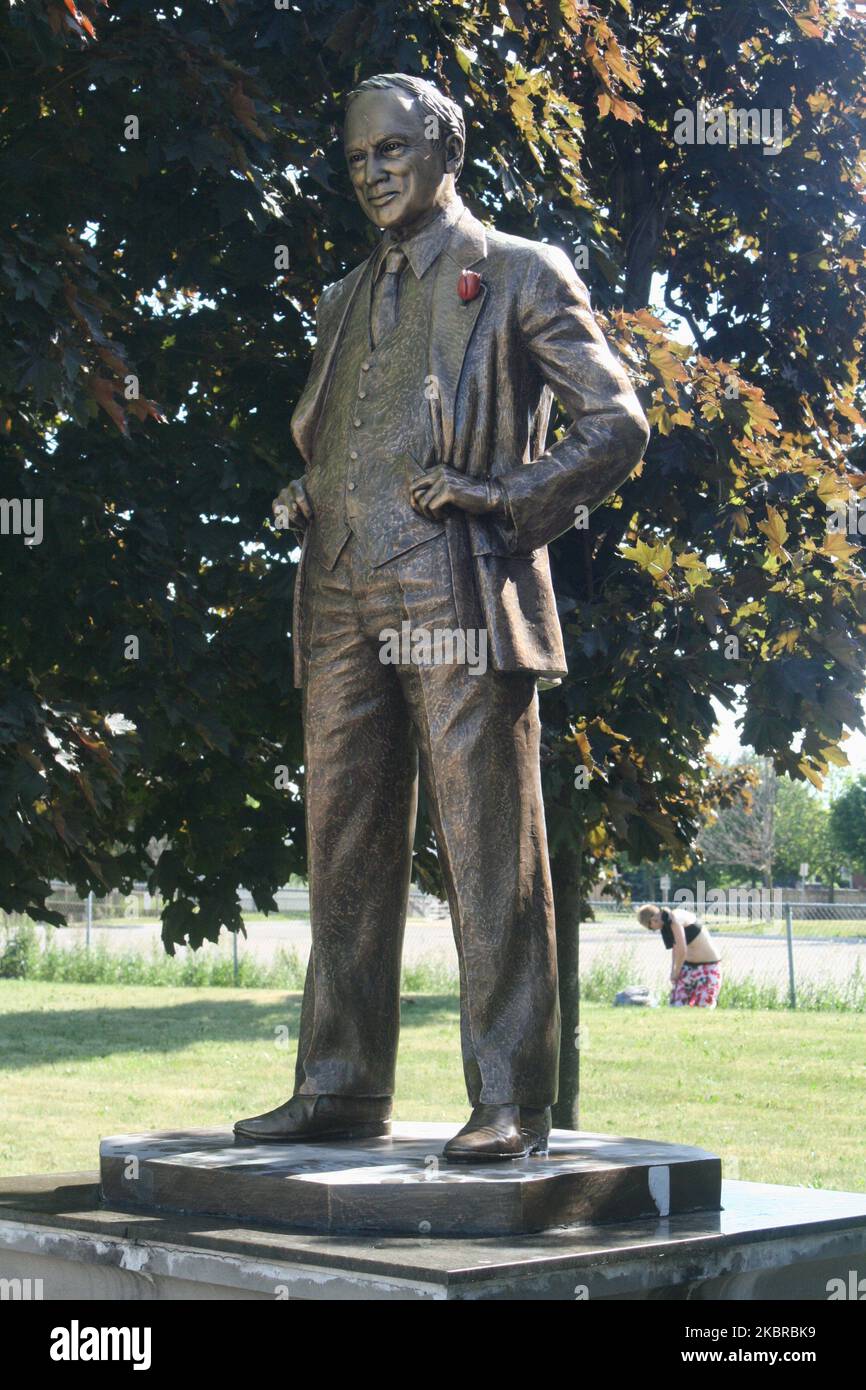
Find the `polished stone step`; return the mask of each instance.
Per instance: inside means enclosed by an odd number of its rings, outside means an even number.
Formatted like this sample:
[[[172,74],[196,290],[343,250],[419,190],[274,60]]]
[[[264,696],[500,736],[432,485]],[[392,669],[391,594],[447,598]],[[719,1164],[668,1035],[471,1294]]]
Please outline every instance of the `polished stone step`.
[[[106,1202],[180,1213],[218,1215],[330,1234],[357,1232],[431,1236],[500,1235],[536,1232],[556,1227],[664,1218],[689,1212],[720,1210],[721,1159],[703,1149],[646,1140],[560,1130],[552,1132],[549,1155],[487,1164],[449,1164],[440,1158],[443,1145],[457,1130],[453,1124],[397,1123],[389,1137],[322,1143],[255,1145],[235,1140],[229,1129],[118,1135],[103,1140],[100,1147],[101,1191]]]

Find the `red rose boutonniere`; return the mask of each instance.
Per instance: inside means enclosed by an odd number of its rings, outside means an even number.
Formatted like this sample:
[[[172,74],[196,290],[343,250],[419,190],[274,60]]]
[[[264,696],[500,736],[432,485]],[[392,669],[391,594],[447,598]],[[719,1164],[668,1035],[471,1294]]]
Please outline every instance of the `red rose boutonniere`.
[[[481,291],[481,276],[472,270],[463,269],[458,280],[458,294],[463,302],[467,303],[475,299]]]

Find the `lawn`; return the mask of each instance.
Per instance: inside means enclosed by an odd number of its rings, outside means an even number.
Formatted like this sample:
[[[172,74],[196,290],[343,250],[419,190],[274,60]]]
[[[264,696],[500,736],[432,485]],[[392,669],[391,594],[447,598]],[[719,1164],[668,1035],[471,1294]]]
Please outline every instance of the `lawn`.
[[[60,984],[3,979],[0,983],[0,1174],[93,1169],[100,1135],[152,1129],[216,1125],[271,1107],[290,1092],[300,996],[273,991]],[[582,1126],[590,1130],[697,1144],[721,1153],[728,1177],[866,1192],[866,1027],[862,1015],[678,1010],[621,1010],[590,1004],[584,1008]],[[396,1117],[462,1122],[467,1112],[458,1053],[458,1003],[450,996],[419,995],[404,1005]]]

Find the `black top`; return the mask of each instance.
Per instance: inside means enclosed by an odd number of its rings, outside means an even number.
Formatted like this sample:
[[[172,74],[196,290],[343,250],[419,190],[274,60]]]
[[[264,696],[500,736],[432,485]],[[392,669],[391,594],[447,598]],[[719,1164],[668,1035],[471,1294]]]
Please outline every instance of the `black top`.
[[[666,949],[672,949],[674,944],[673,934],[671,924],[671,914],[663,909],[661,913],[662,921],[661,935]],[[688,946],[703,929],[700,923],[696,922],[685,927],[685,939]]]

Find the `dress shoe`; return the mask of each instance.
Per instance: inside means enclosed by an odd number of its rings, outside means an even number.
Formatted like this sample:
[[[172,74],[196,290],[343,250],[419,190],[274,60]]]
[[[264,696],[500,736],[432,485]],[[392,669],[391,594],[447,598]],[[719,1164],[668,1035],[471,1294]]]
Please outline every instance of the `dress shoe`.
[[[513,1104],[501,1105],[479,1105],[474,1108],[469,1121],[458,1134],[446,1144],[443,1153],[447,1161],[466,1162],[483,1162],[523,1158],[529,1155],[546,1153],[550,1122],[550,1110],[522,1108]]]
[[[262,1115],[238,1121],[234,1127],[234,1136],[245,1141],[266,1142],[292,1142],[365,1138],[391,1134],[391,1097],[361,1097],[330,1095],[295,1095],[279,1107]]]
[[[548,1151],[548,1144],[552,1121],[551,1107],[539,1108],[531,1108],[520,1106],[520,1123],[521,1129],[529,1145],[530,1154],[546,1155]]]

